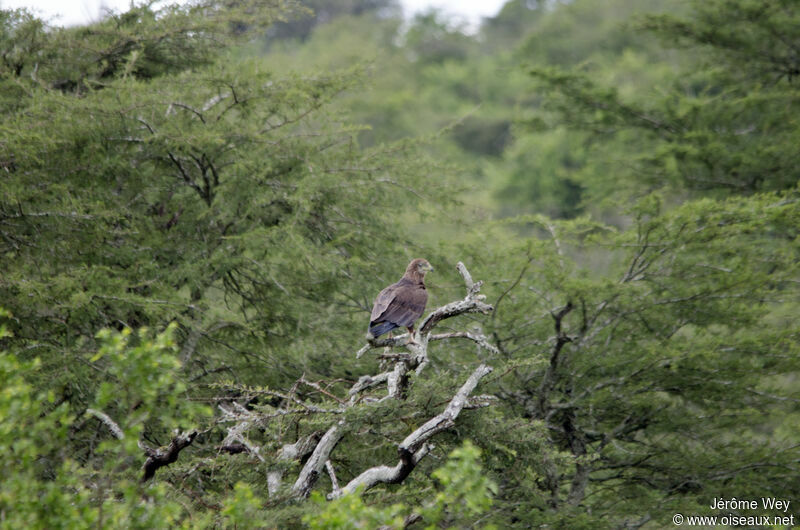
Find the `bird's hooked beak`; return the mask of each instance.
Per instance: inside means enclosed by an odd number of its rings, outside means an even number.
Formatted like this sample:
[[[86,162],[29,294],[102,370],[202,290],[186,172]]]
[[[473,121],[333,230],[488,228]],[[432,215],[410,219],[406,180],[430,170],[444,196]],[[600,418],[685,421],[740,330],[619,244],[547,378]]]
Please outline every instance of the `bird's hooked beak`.
[[[428,263],[427,263],[423,265],[422,269],[426,272],[430,272],[434,271],[434,267]]]

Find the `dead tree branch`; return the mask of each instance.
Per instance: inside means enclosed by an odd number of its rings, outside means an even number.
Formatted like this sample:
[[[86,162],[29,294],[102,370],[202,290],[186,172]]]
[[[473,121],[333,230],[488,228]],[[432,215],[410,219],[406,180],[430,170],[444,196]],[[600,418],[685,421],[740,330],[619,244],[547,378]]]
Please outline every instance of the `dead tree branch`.
[[[368,469],[352,480],[337,493],[334,489],[328,498],[334,498],[353,492],[358,488],[364,486],[364,491],[382,483],[398,483],[403,481],[419,462],[429,451],[430,447],[427,443],[434,435],[453,426],[457,417],[468,402],[468,398],[481,379],[492,371],[491,367],[481,364],[471,375],[455,395],[442,413],[432,418],[407,436],[398,447],[400,460],[394,467],[384,466],[378,466]]]
[[[313,451],[319,441],[321,436],[321,432],[315,432],[310,435],[302,438],[293,444],[284,445],[279,451],[277,457],[278,461],[283,461],[300,460],[304,458]],[[267,473],[268,491],[270,497],[274,496],[280,488],[283,475],[283,470],[272,470]]]
[[[339,485],[333,466],[330,460],[328,460],[325,465],[327,471],[331,481],[332,485],[333,493],[337,494],[341,491]]]
[[[294,413],[311,414],[334,413],[339,415],[322,436],[318,433],[302,438],[293,444],[284,445],[277,455],[277,461],[302,460],[307,457],[291,489],[291,495],[297,498],[306,498],[325,469],[331,479],[332,491],[328,497],[333,498],[352,492],[362,484],[366,489],[382,483],[401,483],[432,448],[428,442],[435,435],[453,426],[462,409],[476,409],[490,405],[496,398],[486,395],[470,397],[480,380],[493,370],[487,365],[481,364],[454,395],[443,412],[431,419],[408,435],[398,447],[399,461],[395,466],[376,466],[365,471],[340,488],[331,460],[331,455],[347,431],[346,410],[364,403],[405,398],[410,382],[410,372],[415,370],[418,375],[428,362],[428,342],[467,338],[488,352],[497,353],[497,349],[478,328],[468,331],[455,331],[433,335],[432,331],[440,321],[467,313],[490,313],[493,309],[480,293],[482,282],[473,280],[465,266],[459,262],[457,268],[465,282],[466,290],[465,298],[434,309],[422,322],[414,336],[414,342],[407,343],[407,335],[370,342],[358,351],[357,357],[372,349],[401,346],[408,350],[403,352],[383,351],[380,357],[392,361],[392,368],[376,375],[363,375],[350,387],[346,398],[340,398],[321,384],[301,377],[290,392],[282,394],[270,390],[270,394],[283,399],[284,405],[268,413],[250,410],[235,402],[218,406],[224,415],[218,422],[234,422],[221,446],[227,451],[235,446],[237,452],[247,452],[265,461],[259,453],[261,448],[250,442],[245,435],[251,428],[263,426],[276,416]],[[294,394],[297,385],[305,385],[317,391],[319,400],[329,400],[335,407],[325,408],[299,399]],[[280,488],[283,477],[282,465],[267,473],[269,495],[274,496]],[[379,397],[374,395],[374,388],[386,384],[386,394]]]
[[[221,444],[223,446],[230,446],[238,443],[246,447],[247,452],[254,455],[263,462],[264,458],[260,454],[260,447],[254,445],[245,437],[244,433],[261,422],[261,419],[257,413],[249,410],[234,402],[233,408],[229,408],[221,404],[217,407],[223,412],[223,416],[218,422],[229,421],[236,421],[234,426],[227,428],[228,434]]]
[[[410,434],[400,445],[398,449],[401,455],[416,452],[429,438],[438,433],[453,426],[457,417],[466,403],[469,396],[481,379],[492,371],[491,367],[482,363],[472,374],[452,399],[444,411],[427,422]]]
[[[331,426],[319,442],[308,460],[302,469],[295,483],[292,488],[293,495],[304,498],[308,496],[321,471],[328,459],[331,452],[343,436],[345,421],[342,419],[332,426]]]
[[[86,413],[96,417],[104,423],[114,435],[117,439],[122,440],[124,439],[124,434],[122,430],[117,423],[112,420],[108,415],[100,411],[94,409],[88,408],[86,411]]]
[[[140,441],[139,446],[148,456],[143,466],[143,472],[142,482],[145,482],[153,477],[158,469],[173,463],[178,459],[179,454],[182,450],[190,445],[198,434],[198,431],[190,431],[175,436],[167,447],[155,449],[149,447]]]
[[[156,471],[160,468],[173,463],[177,461],[179,453],[185,448],[193,442],[199,431],[190,431],[175,436],[166,448],[153,449],[140,440],[138,443],[139,446],[148,457],[142,467],[143,473],[142,482],[145,482],[155,476]],[[119,440],[123,440],[125,436],[123,431],[117,423],[106,414],[95,409],[88,408],[85,413],[97,418],[106,425],[115,437]]]
[[[565,344],[573,341],[563,330],[562,322],[566,315],[570,313],[574,307],[571,301],[558,310],[550,313],[554,320],[554,326],[556,334],[555,343],[551,351],[550,362],[543,378],[540,384],[538,395],[538,404],[540,416],[544,418],[547,415],[549,395],[555,385],[557,376],[557,370],[560,359],[560,354]]]
[[[430,335],[428,341],[435,341],[456,338],[465,338],[474,341],[479,347],[487,350],[495,354],[500,354],[499,350],[494,345],[489,342],[487,337],[481,333],[465,332],[453,332],[449,333],[445,333]]]

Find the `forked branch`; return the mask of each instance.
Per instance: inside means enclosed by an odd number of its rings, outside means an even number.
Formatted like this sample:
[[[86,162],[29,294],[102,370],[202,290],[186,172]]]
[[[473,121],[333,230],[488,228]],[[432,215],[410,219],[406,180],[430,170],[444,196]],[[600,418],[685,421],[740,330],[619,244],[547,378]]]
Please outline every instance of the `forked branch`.
[[[366,490],[382,483],[398,483],[403,481],[410,473],[418,463],[429,451],[430,447],[427,443],[434,435],[453,426],[457,417],[468,402],[468,398],[481,379],[492,371],[492,367],[482,364],[476,369],[453,397],[443,412],[431,419],[407,436],[398,447],[399,461],[395,466],[378,466],[368,469],[353,479],[339,491],[334,490],[328,497],[333,498],[356,491],[361,486]]]
[[[306,459],[291,489],[291,495],[302,499],[308,496],[322,473],[326,470],[333,486],[328,498],[334,498],[356,491],[360,486],[368,489],[381,483],[401,483],[432,448],[429,442],[435,435],[453,426],[462,410],[483,408],[494,402],[493,396],[470,396],[481,379],[493,370],[486,363],[478,366],[450,400],[445,409],[409,434],[397,447],[399,460],[394,466],[379,465],[367,469],[340,488],[331,457],[348,429],[346,410],[371,402],[405,398],[410,384],[410,372],[415,370],[418,375],[428,362],[428,342],[455,339],[469,339],[479,347],[493,353],[498,351],[478,329],[432,334],[432,330],[443,320],[467,313],[490,313],[493,309],[480,293],[481,282],[474,281],[465,266],[459,262],[457,268],[465,282],[466,290],[465,298],[434,309],[421,323],[411,344],[407,343],[408,335],[369,342],[358,353],[358,357],[371,349],[404,346],[407,351],[384,350],[379,358],[391,361],[391,368],[374,375],[363,375],[351,386],[345,398],[338,397],[318,384],[302,378],[297,382],[316,389],[324,399],[330,399],[335,407],[326,408],[302,402],[295,397],[293,391],[286,394],[274,393],[284,398],[286,409],[279,410],[287,414],[290,407],[302,407],[303,414],[338,414],[323,435],[302,438],[296,444],[284,445],[277,456],[278,461]],[[262,427],[276,416],[246,409],[234,402],[231,406],[220,406],[224,416],[219,420],[233,422],[223,445],[240,444],[246,452],[264,461],[259,452],[260,448],[248,440],[246,432],[255,427]],[[269,495],[274,495],[279,491],[283,473],[276,468],[268,473]],[[386,384],[386,394],[376,396],[375,389]]]
[[[139,442],[139,446],[148,456],[143,466],[143,472],[142,483],[154,477],[156,471],[160,468],[168,465],[177,461],[179,454],[182,450],[190,445],[198,434],[198,431],[190,431],[175,436],[166,448],[153,449],[147,446],[143,442]]]

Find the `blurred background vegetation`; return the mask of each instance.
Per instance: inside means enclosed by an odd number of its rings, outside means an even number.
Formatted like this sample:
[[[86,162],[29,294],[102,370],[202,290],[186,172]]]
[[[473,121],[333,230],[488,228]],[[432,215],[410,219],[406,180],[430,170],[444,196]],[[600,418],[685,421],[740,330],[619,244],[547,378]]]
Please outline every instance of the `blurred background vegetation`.
[[[24,10],[0,10],[0,466],[0,526],[12,528],[332,527],[663,528],[674,514],[725,515],[708,507],[715,497],[800,499],[800,297],[800,89],[800,6],[790,0],[512,0],[475,28],[434,9],[405,20],[396,0],[200,0],[175,7],[145,1],[88,26],[53,28]],[[455,262],[464,261],[496,310],[489,316],[447,322],[454,330],[481,329],[499,349],[497,356],[466,343],[431,344],[432,368],[413,382],[406,401],[357,410],[332,462],[343,482],[372,465],[395,462],[398,442],[445,404],[464,379],[482,360],[495,369],[479,391],[498,398],[492,407],[466,412],[406,481],[328,503],[329,480],[322,476],[312,499],[296,503],[287,492],[268,496],[265,475],[275,467],[296,474],[298,464],[278,460],[277,449],[326,426],[330,419],[309,414],[274,414],[285,405],[274,393],[292,389],[303,402],[325,404],[327,395],[294,384],[302,375],[341,396],[360,375],[376,373],[375,357],[357,359],[373,298],[415,257],[426,257],[437,269],[429,278],[429,309],[464,296]],[[216,404],[233,402],[271,418],[247,434],[264,456],[220,454]],[[198,429],[197,440],[149,483],[139,481],[144,456],[137,442],[164,447],[176,430]],[[123,435],[112,433],[98,410],[118,423]]]

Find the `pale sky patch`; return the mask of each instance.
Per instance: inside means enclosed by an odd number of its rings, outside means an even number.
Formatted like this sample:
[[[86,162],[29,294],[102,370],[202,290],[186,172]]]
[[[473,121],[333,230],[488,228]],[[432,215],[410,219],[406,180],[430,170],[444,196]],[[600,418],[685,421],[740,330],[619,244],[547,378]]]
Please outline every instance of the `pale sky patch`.
[[[84,24],[99,19],[104,11],[109,8],[118,12],[127,10],[131,0],[0,0],[0,6],[5,9],[11,8],[26,7],[55,25],[71,25]],[[433,7],[441,9],[444,13],[461,17],[470,25],[477,25],[483,17],[494,16],[499,10],[506,0],[400,0],[406,15],[411,15]]]

